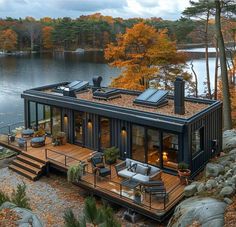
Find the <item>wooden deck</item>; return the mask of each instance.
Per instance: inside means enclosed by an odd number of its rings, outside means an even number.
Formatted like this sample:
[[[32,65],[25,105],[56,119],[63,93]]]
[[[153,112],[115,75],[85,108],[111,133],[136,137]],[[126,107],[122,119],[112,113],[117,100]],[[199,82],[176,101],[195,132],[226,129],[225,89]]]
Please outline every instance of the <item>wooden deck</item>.
[[[122,196],[120,191],[121,187],[121,183],[124,179],[117,176],[114,165],[107,167],[111,168],[111,177],[101,178],[93,175],[91,164],[88,160],[94,153],[94,151],[89,149],[68,143],[65,145],[57,146],[53,146],[51,142],[51,138],[47,138],[45,146],[38,148],[34,148],[30,146],[30,137],[27,141],[27,151],[22,150],[13,143],[9,144],[0,138],[0,144],[10,147],[13,147],[21,152],[46,162],[49,167],[53,167],[66,172],[69,167],[81,161],[85,161],[88,165],[85,176],[76,184],[81,187],[89,191],[90,193],[95,194],[120,205],[134,210],[155,220],[162,221],[172,211],[174,207],[183,197],[183,193],[184,185],[181,185],[178,177],[170,174],[164,173],[162,175],[162,181],[163,181],[168,195],[168,199],[165,205],[163,201],[155,199],[155,195],[151,197],[151,204],[149,194],[146,195],[142,194],[142,201],[140,205],[134,203],[133,199],[134,193],[132,189],[123,187]]]

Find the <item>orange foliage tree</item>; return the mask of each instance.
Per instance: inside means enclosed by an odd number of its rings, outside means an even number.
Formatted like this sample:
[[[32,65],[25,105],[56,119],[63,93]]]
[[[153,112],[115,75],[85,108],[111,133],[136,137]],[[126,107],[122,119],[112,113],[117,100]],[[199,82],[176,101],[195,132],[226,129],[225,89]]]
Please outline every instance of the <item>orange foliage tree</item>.
[[[1,49],[5,51],[11,51],[16,49],[17,41],[17,36],[16,32],[11,29],[8,29],[0,31],[0,49]]]
[[[52,49],[53,47],[52,33],[54,29],[54,28],[50,26],[46,26],[44,27],[43,27],[42,31],[43,47],[46,49]]]
[[[123,88],[127,89],[144,90],[147,86],[149,80],[154,78],[156,79],[158,88],[171,89],[173,84],[174,79],[176,76],[181,74],[185,80],[189,81],[189,85],[193,88],[193,83],[191,83],[191,75],[183,71],[184,65],[186,60],[186,56],[183,53],[177,52],[176,43],[169,40],[167,33],[167,30],[160,30],[158,31],[154,28],[142,22],[137,24],[136,24],[131,28],[126,30],[125,34],[117,36],[117,43],[110,43],[105,50],[105,58],[109,61],[111,66],[122,68],[122,74],[113,80],[111,86]]]

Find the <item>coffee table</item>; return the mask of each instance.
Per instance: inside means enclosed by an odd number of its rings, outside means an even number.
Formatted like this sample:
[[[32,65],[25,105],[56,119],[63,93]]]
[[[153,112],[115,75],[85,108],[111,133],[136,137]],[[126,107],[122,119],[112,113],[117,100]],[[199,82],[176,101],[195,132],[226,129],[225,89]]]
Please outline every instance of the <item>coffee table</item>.
[[[131,178],[128,179],[125,179],[125,180],[121,182],[120,187],[120,197],[122,197],[122,189],[123,187],[127,187],[131,189],[136,189],[137,187],[141,187],[140,181],[139,183],[138,181]]]

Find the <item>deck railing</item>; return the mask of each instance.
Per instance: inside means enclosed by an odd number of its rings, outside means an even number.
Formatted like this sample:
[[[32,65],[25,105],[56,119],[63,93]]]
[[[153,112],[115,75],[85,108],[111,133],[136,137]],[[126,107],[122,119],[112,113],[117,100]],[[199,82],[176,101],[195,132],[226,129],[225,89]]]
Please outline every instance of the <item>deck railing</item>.
[[[168,199],[168,195],[167,194],[165,199],[164,197],[162,202],[162,200],[158,201],[159,203],[163,205],[163,207],[161,208],[157,208],[155,207],[156,201],[155,201],[151,198],[152,196],[148,193],[143,192],[142,195],[142,199],[141,203],[135,203],[134,200],[133,196],[127,196],[127,193],[125,193],[125,189],[121,186],[121,182],[118,182],[108,178],[110,177],[101,177],[94,173],[88,171],[84,171],[84,176],[80,179],[81,183],[85,182],[87,184],[91,187],[100,191],[106,194],[123,199],[129,203],[134,204],[137,206],[139,206],[148,210],[153,210],[159,212],[163,212],[178,200],[179,200],[179,197],[178,197],[172,201],[167,203]],[[173,192],[178,186],[179,185],[177,185],[170,190],[166,193],[169,194]],[[106,180],[106,188],[103,184],[102,181],[103,181]],[[113,186],[112,190],[109,186],[109,184]],[[146,195],[149,195],[149,197],[146,198]],[[130,192],[131,189],[127,190]],[[79,182],[78,185],[80,184]]]
[[[71,166],[67,163],[71,162],[70,163],[74,161],[79,162],[80,162],[82,161],[71,156],[65,154],[58,151],[57,151],[50,149],[46,148],[45,151],[45,159],[50,161],[59,163],[65,166],[66,167],[67,167]]]
[[[17,127],[23,129],[24,127],[24,122],[19,122],[15,123],[6,125],[0,127],[0,141],[1,141],[6,144],[10,145],[13,147],[19,148],[19,147],[23,150],[27,151],[27,140],[19,142],[19,141],[21,138],[22,137],[18,134],[21,134],[20,130],[18,131]]]

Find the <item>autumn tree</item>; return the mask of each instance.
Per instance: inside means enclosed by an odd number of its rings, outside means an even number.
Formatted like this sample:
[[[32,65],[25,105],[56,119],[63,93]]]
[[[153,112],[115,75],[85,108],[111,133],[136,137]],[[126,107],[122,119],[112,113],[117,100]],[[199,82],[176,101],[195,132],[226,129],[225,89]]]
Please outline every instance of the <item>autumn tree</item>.
[[[225,1],[215,0],[215,6],[216,10],[215,17],[215,24],[217,39],[219,47],[219,53],[221,69],[222,87],[223,100],[224,124],[224,128],[227,129],[231,129],[232,127],[231,106],[230,93],[229,89],[228,74],[227,68],[226,57],[225,47],[224,40],[222,32],[221,23],[221,17],[223,9],[225,9],[229,12],[236,14],[236,6],[235,1],[230,1],[232,0]]]
[[[126,30],[125,34],[117,36],[117,42],[109,44],[105,51],[105,58],[110,61],[111,66],[122,68],[122,74],[117,78],[112,81],[112,86],[130,89],[142,90],[145,89],[150,79],[156,78],[159,87],[167,89],[171,89],[175,76],[179,74],[184,75],[185,79],[190,82],[191,77],[188,73],[183,74],[183,66],[185,62],[185,56],[176,50],[176,43],[170,41],[167,34],[167,30],[160,30],[158,31],[154,28],[142,22],[137,24],[136,24],[131,28]]]
[[[24,28],[27,36],[29,37],[30,41],[30,48],[32,52],[34,50],[34,46],[35,42],[39,37],[41,33],[41,24],[33,18],[31,17],[26,17],[23,23]]]
[[[214,8],[214,2],[210,1],[200,0],[196,1],[190,1],[190,7],[187,7],[183,12],[184,15],[189,17],[193,17],[201,20],[204,24],[204,38],[205,50],[206,68],[207,88],[208,92],[207,96],[211,99],[212,99],[211,85],[210,80],[209,59],[208,47],[209,45],[209,39],[208,35],[209,31],[209,23],[210,17]]]
[[[42,35],[43,47],[46,49],[52,49],[53,47],[52,33],[54,29],[52,29],[54,28],[50,26],[46,26],[44,27],[43,27],[42,31]]]
[[[5,51],[11,51],[16,49],[17,41],[17,36],[16,32],[10,29],[8,29],[0,31],[0,48]]]

